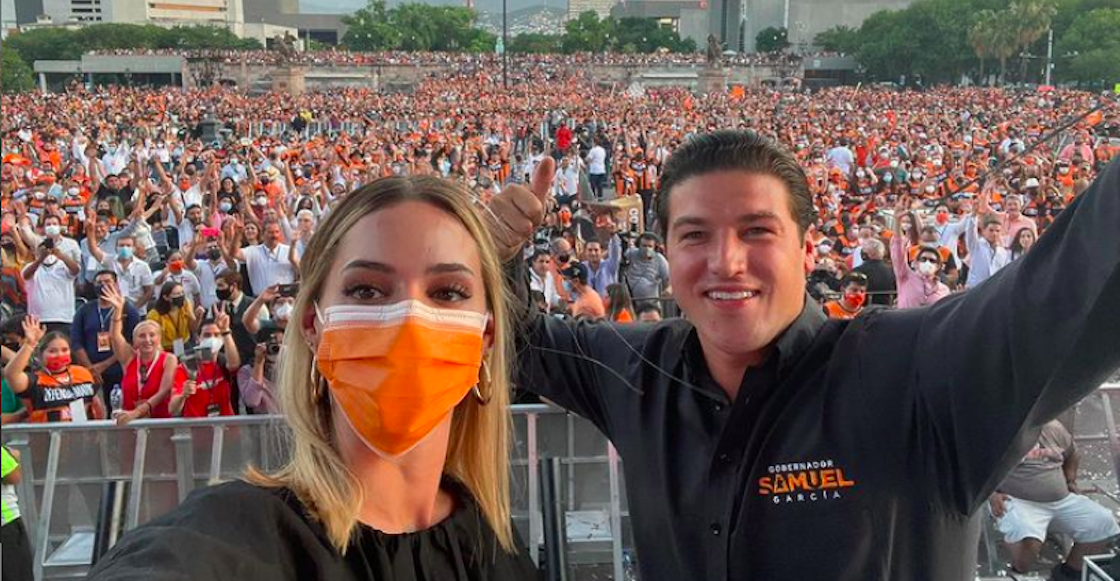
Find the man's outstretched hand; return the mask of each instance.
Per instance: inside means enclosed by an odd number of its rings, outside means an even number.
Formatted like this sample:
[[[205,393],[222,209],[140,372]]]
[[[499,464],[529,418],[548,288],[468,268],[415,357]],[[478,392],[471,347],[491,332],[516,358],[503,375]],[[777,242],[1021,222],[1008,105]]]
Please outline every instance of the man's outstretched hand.
[[[494,238],[500,258],[504,263],[515,258],[543,221],[546,207],[555,174],[555,160],[546,156],[536,169],[528,188],[522,185],[510,185],[493,197],[489,204],[490,212],[485,213],[489,228]]]

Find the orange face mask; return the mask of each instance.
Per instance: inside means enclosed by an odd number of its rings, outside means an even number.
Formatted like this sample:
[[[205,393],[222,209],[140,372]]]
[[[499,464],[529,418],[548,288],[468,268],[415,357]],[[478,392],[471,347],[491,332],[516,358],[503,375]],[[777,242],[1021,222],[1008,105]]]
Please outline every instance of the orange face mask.
[[[488,316],[476,312],[433,308],[412,300],[384,306],[334,306],[317,313],[323,329],[317,355],[318,369],[328,382],[332,394],[350,425],[366,445],[382,456],[394,458],[409,452],[435,429],[455,408],[478,382],[483,350],[483,338]]]

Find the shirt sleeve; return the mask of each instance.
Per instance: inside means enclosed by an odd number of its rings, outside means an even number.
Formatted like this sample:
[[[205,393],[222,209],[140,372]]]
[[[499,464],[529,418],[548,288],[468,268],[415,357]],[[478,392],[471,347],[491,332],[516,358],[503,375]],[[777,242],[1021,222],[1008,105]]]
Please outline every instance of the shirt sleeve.
[[[523,261],[515,260],[507,265],[507,274],[517,297],[513,316],[516,326],[517,370],[515,381],[517,387],[544,397],[590,421],[609,437],[613,432],[609,410],[626,405],[625,401],[638,392],[636,377],[629,377],[633,358],[639,357],[649,331],[646,326],[622,325],[607,322],[565,321],[539,313],[528,299],[527,269]],[[646,355],[655,359],[658,355]]]
[[[0,459],[0,478],[6,478],[19,467],[19,463],[9,451],[7,446],[0,447],[2,455],[2,459]]]
[[[1042,426],[1100,386],[1120,365],[1120,309],[1115,308],[1120,292],[1120,182],[1120,161],[1112,163],[1086,192],[1070,205],[1024,257],[1001,270],[984,284],[913,312],[899,311],[881,315],[881,333],[870,327],[862,378],[868,383],[895,384],[893,394],[883,393],[878,402],[883,424],[895,424],[895,432],[882,435],[889,437],[905,434],[899,453],[922,457],[939,476],[936,483],[947,501],[963,515],[973,512],[1038,438]],[[890,361],[899,348],[890,343],[904,341],[912,354],[898,364]],[[890,380],[879,375],[892,368]]]

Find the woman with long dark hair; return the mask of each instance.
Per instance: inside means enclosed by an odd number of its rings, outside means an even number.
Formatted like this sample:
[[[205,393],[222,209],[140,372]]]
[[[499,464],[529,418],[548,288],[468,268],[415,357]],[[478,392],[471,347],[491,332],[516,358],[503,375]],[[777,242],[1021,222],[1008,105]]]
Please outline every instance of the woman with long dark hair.
[[[160,295],[153,309],[148,312],[147,319],[155,322],[159,325],[161,332],[161,346],[164,350],[179,353],[185,352],[185,348],[197,330],[198,322],[193,305],[185,293],[184,285],[174,281],[168,281],[161,288]]]
[[[607,320],[620,323],[632,322],[636,320],[632,298],[626,285],[619,283],[614,283],[607,286],[606,295]]]
[[[24,337],[19,350],[4,368],[4,376],[12,392],[23,399],[28,412],[28,421],[34,423],[73,421],[75,414],[83,414],[90,419],[104,419],[106,414],[104,403],[97,395],[100,385],[87,368],[72,364],[70,340],[67,335],[57,332],[48,332],[35,315],[27,315],[23,322]],[[29,373],[29,367],[34,354],[41,364],[39,369]]]

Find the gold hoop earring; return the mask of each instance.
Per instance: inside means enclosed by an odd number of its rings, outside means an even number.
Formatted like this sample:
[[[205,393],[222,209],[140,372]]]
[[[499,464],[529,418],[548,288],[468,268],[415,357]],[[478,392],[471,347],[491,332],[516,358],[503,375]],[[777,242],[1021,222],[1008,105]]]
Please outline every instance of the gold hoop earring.
[[[472,390],[475,397],[479,404],[483,406],[487,405],[491,401],[493,394],[493,386],[492,379],[487,361],[483,358],[482,363],[482,377],[480,379],[486,383],[489,389],[490,393],[484,398],[481,393],[479,383],[476,383]]]
[[[325,390],[323,385],[324,381],[321,375],[318,371],[317,364],[317,354],[315,354],[312,361],[310,373],[310,379],[312,387],[312,396],[313,402],[317,403],[322,400]]]

